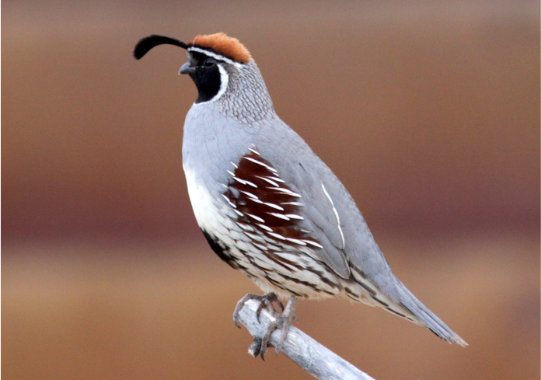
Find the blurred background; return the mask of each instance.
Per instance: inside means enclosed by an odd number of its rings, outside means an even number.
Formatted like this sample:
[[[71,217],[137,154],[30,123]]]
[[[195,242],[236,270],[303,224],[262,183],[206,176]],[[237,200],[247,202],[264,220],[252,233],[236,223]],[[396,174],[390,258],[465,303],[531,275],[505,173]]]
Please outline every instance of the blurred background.
[[[207,246],[192,216],[181,166],[182,123],[197,93],[189,78],[176,76],[186,54],[174,47],[159,47],[139,62],[132,58],[133,45],[142,37],[155,32],[189,41],[196,34],[223,31],[242,40],[256,59],[281,117],[296,129],[344,182],[357,201],[395,273],[425,303],[471,344],[465,349],[443,343],[427,331],[380,310],[341,300],[298,303],[298,327],[372,376],[383,379],[533,379],[539,377],[539,7],[538,1],[418,1],[414,2],[310,1],[223,2],[193,1],[105,1],[83,2],[21,0],[2,3],[2,374],[5,379],[128,379],[305,378],[309,377],[282,355],[268,354],[266,363],[247,356],[250,334],[234,327],[231,317],[236,301],[247,292],[260,292],[250,281],[220,261]]]

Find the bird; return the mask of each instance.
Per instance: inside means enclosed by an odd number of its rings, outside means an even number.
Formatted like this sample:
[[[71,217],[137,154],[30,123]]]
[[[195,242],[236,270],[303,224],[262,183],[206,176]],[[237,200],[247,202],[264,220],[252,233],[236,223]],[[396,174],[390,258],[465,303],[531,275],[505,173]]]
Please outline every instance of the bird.
[[[233,318],[237,325],[238,311],[249,298],[260,298],[263,305],[280,307],[282,312],[263,338],[255,356],[260,353],[263,358],[272,330],[281,329],[282,335],[276,349],[283,343],[293,319],[297,299],[315,299],[339,297],[381,308],[428,329],[446,342],[467,346],[466,342],[414,296],[394,274],[376,242],[352,196],[328,166],[318,157],[304,140],[278,116],[261,73],[249,50],[237,39],[221,33],[199,34],[188,43],[163,35],[151,35],[141,39],[136,45],[133,54],[138,60],[156,46],[164,44],[174,45],[186,50],[188,61],[180,67],[179,74],[188,75],[197,87],[197,97],[186,115],[183,132],[182,160],[189,196],[197,224],[214,252],[225,262],[248,277],[265,293],[261,296],[249,294],[238,302]],[[279,298],[288,299],[285,310]]]

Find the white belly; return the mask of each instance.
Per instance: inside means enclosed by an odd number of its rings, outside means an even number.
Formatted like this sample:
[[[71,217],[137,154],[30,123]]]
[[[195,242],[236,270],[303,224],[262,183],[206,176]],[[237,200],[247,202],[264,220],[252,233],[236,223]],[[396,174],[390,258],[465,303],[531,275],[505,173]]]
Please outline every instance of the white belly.
[[[195,217],[199,226],[206,231],[213,230],[217,227],[216,223],[217,219],[218,205],[216,205],[216,201],[211,195],[205,186],[198,182],[196,177],[192,170],[184,166],[184,170],[186,178],[189,197],[191,202]]]

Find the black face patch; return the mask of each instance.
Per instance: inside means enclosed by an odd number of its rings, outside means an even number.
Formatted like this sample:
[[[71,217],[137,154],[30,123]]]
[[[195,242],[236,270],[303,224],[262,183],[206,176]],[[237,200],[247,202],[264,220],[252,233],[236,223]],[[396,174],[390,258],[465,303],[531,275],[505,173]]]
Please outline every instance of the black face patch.
[[[190,76],[194,82],[198,90],[198,98],[196,99],[196,103],[206,102],[214,98],[219,92],[221,85],[221,77],[217,61],[213,58],[205,56],[202,54],[194,54],[192,53],[194,69],[190,74]]]

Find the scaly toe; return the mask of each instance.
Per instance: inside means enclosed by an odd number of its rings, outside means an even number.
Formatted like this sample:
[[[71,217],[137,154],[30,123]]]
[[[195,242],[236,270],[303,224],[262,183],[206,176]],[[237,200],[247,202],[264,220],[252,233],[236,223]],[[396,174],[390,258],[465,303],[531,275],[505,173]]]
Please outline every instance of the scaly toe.
[[[294,311],[296,303],[296,298],[292,296],[289,300],[282,314],[278,316],[276,320],[269,325],[265,334],[261,340],[261,345],[260,354],[262,359],[264,360],[264,354],[269,344],[270,338],[273,332],[278,329],[281,329],[281,333],[280,338],[278,342],[275,347],[276,354],[278,354],[282,347],[287,337],[288,332],[293,320],[295,318]]]
[[[238,322],[238,315],[240,311],[243,307],[246,302],[253,299],[260,301],[260,303],[256,312],[256,316],[259,323],[261,310],[265,307],[271,314],[275,315],[278,313],[272,304],[277,303],[284,312],[284,306],[279,300],[275,293],[270,292],[262,296],[255,294],[247,294],[239,300],[234,310],[233,315],[233,321],[235,325],[239,328],[241,327]]]

